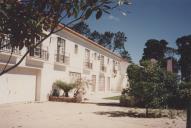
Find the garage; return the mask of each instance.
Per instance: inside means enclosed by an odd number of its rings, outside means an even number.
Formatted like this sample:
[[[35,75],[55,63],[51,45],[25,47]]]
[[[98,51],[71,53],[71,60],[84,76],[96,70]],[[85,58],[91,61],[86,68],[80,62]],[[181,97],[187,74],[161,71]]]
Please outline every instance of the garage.
[[[36,83],[36,75],[34,74],[30,74],[25,71],[24,73],[23,71],[19,72],[17,70],[17,73],[10,74],[6,74],[0,77],[0,104],[5,103],[21,102],[30,101],[35,101],[35,97]],[[28,72],[30,72],[29,70]]]

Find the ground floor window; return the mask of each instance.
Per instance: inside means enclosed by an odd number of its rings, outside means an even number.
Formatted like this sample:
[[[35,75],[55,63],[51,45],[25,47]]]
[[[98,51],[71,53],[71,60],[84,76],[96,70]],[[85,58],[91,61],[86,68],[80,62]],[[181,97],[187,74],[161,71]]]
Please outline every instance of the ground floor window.
[[[108,77],[107,80],[107,91],[110,91],[110,77]]]
[[[95,91],[96,89],[96,75],[92,75],[92,86],[91,91]]]
[[[101,91],[105,91],[105,76],[100,76],[99,79],[99,86],[98,90]]]
[[[81,73],[75,72],[69,72],[70,79],[73,83],[74,82],[79,79],[81,79]]]

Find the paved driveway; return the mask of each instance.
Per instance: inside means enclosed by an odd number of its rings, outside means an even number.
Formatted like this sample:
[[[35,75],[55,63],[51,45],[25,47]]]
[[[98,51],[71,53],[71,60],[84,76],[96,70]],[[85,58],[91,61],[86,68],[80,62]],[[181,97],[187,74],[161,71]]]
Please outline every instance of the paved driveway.
[[[124,113],[129,110],[128,108],[112,106],[108,106],[92,104],[80,104],[70,103],[48,102],[43,103],[39,103],[19,104],[12,104],[0,105],[0,128],[185,128],[185,122],[181,119],[169,119],[167,118],[153,119],[135,118],[129,117]]]

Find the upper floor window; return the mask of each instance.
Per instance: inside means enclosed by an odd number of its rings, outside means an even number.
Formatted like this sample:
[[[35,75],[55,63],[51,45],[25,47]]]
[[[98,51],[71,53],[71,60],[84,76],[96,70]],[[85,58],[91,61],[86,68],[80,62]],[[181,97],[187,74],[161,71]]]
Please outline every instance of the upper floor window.
[[[74,53],[77,54],[78,52],[78,45],[75,44]]]
[[[105,56],[101,55],[100,60],[100,64],[103,65],[104,65],[104,57]]]
[[[85,50],[85,62],[89,62],[90,60],[90,50],[86,49]]]
[[[113,62],[113,68],[115,68],[116,63],[114,59]]]
[[[110,59],[108,57],[107,64],[111,63],[110,62]]]
[[[59,37],[58,36],[57,45],[57,54],[64,54],[65,52],[65,40]]]
[[[57,47],[55,57],[56,62],[65,63],[69,64],[67,63],[69,63],[69,59],[70,58],[66,57],[65,46],[65,40],[59,37],[57,39]]]
[[[29,52],[30,56],[31,56],[43,59],[44,60],[48,60],[49,55],[48,54],[48,47],[45,47],[41,44],[37,45],[39,46],[33,47],[29,47],[30,53]],[[35,39],[34,41],[36,45],[38,43],[42,40],[43,36],[43,35],[38,35]]]
[[[94,60],[96,60],[97,54],[98,53],[94,53]]]

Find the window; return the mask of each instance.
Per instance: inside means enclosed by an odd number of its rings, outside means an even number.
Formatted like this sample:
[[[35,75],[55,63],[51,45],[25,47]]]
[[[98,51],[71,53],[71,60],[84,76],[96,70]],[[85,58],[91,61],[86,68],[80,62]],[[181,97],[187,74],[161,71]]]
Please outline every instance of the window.
[[[84,64],[84,68],[88,69],[92,69],[92,63],[90,63],[90,50],[86,49],[85,50],[85,55]]]
[[[99,83],[98,90],[101,91],[105,91],[105,76],[99,76]]]
[[[78,45],[75,45],[74,52],[76,55],[78,52]]]
[[[104,57],[105,56],[101,55],[100,62],[101,66],[104,66]]]
[[[118,62],[114,60],[113,61],[113,73],[116,74],[117,74],[117,68]]]
[[[42,44],[38,45],[38,46],[34,48],[35,47],[30,47],[30,54],[29,52],[30,56],[39,56],[40,57],[41,56]],[[36,37],[34,41],[35,41],[35,44],[39,43],[41,41],[42,37],[42,35],[41,37],[40,35]]]
[[[108,57],[107,64],[109,64],[110,60]]]
[[[65,40],[59,37],[58,36],[57,47],[57,54],[64,54],[65,52]]]
[[[85,62],[90,62],[90,50],[86,49],[85,50]]]
[[[69,72],[70,79],[74,82],[75,81],[81,79],[81,73],[75,72]]]
[[[94,60],[96,60],[97,54],[98,53],[94,53]]]
[[[108,77],[107,80],[107,91],[110,91],[110,77]]]
[[[92,75],[92,91],[95,91],[96,89],[96,75]]]
[[[57,45],[56,57],[56,61],[59,62],[65,62],[65,40],[59,37],[58,36]]]
[[[104,56],[102,55],[101,54],[100,61],[100,65],[101,71],[106,72],[106,67],[103,65],[105,64],[104,60]]]

